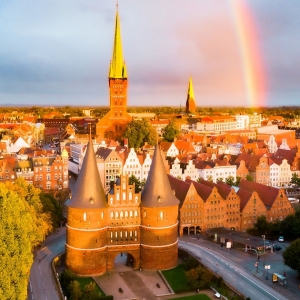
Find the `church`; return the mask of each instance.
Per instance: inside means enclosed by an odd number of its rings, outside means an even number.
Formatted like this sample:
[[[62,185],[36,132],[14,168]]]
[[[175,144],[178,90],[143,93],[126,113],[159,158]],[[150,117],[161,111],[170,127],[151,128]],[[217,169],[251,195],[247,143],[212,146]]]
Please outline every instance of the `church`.
[[[110,63],[108,79],[109,85],[109,101],[110,109],[106,115],[96,124],[96,135],[103,139],[103,137],[120,141],[122,138],[128,123],[133,120],[127,111],[127,95],[128,81],[126,65],[123,58],[123,56],[119,16],[117,11],[116,15],[114,39],[112,59]]]

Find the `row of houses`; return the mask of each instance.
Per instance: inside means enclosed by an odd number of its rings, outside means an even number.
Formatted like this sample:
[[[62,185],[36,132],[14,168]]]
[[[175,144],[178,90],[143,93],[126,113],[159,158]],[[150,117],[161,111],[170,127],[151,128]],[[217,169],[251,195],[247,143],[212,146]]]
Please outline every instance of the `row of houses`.
[[[288,215],[295,212],[283,189],[279,189],[246,180],[242,180],[238,187],[232,187],[221,182],[215,183],[204,180],[198,182],[188,179],[184,181],[169,175],[168,176],[171,186],[175,195],[180,200],[179,209],[179,233],[181,237],[184,234],[195,234],[213,228],[222,227],[234,230],[245,231],[256,223],[259,216],[265,216],[268,222],[278,220],[282,220]]]

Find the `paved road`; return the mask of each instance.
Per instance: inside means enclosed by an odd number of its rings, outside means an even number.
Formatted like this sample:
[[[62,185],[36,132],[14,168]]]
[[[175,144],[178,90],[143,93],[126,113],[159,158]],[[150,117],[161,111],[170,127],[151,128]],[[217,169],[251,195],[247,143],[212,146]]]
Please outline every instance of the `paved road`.
[[[240,292],[247,297],[249,297],[254,300],[268,300],[270,299],[287,300],[289,299],[262,282],[250,273],[242,268],[239,264],[228,259],[212,249],[208,249],[204,247],[190,243],[180,241],[180,247],[185,249],[194,254],[202,263],[208,267],[217,274],[224,278],[225,281],[236,288]]]
[[[54,257],[65,251],[65,227],[60,228],[59,232],[53,234],[47,238],[42,249],[37,252],[34,262],[31,268],[30,277],[28,299],[33,300],[60,300],[58,294],[50,266]]]

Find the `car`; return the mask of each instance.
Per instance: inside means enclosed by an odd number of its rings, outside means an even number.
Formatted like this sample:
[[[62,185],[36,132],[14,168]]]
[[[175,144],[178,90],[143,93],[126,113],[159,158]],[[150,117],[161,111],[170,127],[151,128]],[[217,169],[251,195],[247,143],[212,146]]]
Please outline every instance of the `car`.
[[[273,251],[280,251],[282,248],[280,245],[274,244],[273,247]]]
[[[283,236],[279,236],[278,241],[280,242],[284,242],[284,237]]]

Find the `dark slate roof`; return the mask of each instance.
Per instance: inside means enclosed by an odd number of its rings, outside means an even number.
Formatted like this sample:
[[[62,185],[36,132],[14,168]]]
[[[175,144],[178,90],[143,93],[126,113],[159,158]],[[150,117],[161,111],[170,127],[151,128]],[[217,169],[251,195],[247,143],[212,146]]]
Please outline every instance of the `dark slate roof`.
[[[97,158],[100,158],[106,160],[106,158],[110,155],[113,150],[108,148],[107,148],[102,147],[98,148],[95,154]]]
[[[99,208],[103,208],[108,206],[106,200],[105,194],[102,185],[99,173],[93,148],[93,146],[90,141],[87,147],[85,157],[74,190],[72,194],[72,198],[66,202],[66,206],[70,207],[79,208],[88,208],[92,209]]]
[[[165,207],[179,205],[179,201],[174,194],[171,188],[169,181],[162,158],[160,149],[158,145],[156,145],[150,169],[147,180],[142,192],[142,200],[141,207]]]

